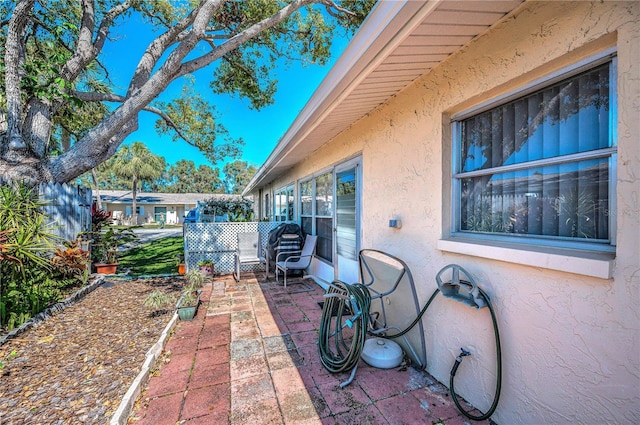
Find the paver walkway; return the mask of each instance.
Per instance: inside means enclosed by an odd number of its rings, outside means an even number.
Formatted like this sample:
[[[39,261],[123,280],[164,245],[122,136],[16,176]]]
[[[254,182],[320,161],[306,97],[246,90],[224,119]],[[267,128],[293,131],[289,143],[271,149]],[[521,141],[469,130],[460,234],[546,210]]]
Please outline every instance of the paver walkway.
[[[348,374],[331,374],[321,365],[316,345],[321,313],[322,289],[313,283],[288,285],[287,290],[273,282],[258,283],[255,277],[236,282],[231,276],[222,276],[204,288],[201,297],[202,302],[194,321],[180,321],[165,348],[165,354],[160,361],[128,422],[137,425],[189,424],[252,424],[454,424],[485,423],[470,421],[457,410],[446,388],[424,372],[409,368],[404,371],[375,369],[361,361],[354,381],[343,389],[338,385],[348,379]]]

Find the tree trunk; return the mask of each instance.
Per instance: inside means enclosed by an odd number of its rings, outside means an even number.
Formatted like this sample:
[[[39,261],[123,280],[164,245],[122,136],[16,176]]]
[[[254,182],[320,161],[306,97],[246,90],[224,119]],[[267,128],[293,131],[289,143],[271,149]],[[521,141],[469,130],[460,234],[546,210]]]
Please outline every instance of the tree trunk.
[[[27,145],[37,158],[44,158],[49,149],[50,135],[52,126],[51,115],[51,106],[47,100],[35,101],[29,103],[27,116],[26,116],[22,131],[23,139]]]
[[[6,134],[8,126],[7,119],[6,111],[0,110],[0,134]],[[5,145],[4,144],[1,139],[0,141],[0,155],[2,155],[2,150],[1,146]]]
[[[94,186],[95,186],[96,197],[97,201],[97,209],[102,210],[101,196],[98,184],[97,175],[94,167],[91,170],[91,174]]]
[[[36,184],[39,182],[48,181],[52,181],[44,171],[42,168],[42,161],[35,158],[24,155],[24,152],[19,153],[13,152],[10,156],[11,160],[6,160],[0,157],[0,181],[13,182],[23,181],[29,183]]]
[[[137,194],[137,179],[135,175],[132,180],[132,221],[134,226],[138,224],[137,219],[137,204],[136,200]]]
[[[71,147],[71,135],[67,130],[63,128],[61,132],[61,144],[62,152],[64,152],[68,151]]]
[[[72,180],[83,173],[99,165],[111,157],[116,151],[126,136],[130,134],[138,128],[138,117],[135,115],[130,117],[129,121],[123,124],[119,121],[115,121],[112,125],[119,126],[120,130],[114,135],[106,141],[102,138],[104,134],[100,131],[91,131],[84,137],[73,145],[72,149],[62,155],[51,159],[50,163],[47,164],[49,168],[52,181],[61,182],[67,182]]]
[[[24,30],[28,21],[29,13],[33,6],[36,0],[29,0],[18,4],[9,23],[5,46],[5,90],[7,114],[7,122],[8,126],[7,130],[6,139],[2,141],[4,146],[0,149],[4,156],[7,149],[12,150],[23,150],[26,146],[23,141],[21,132],[22,112],[22,102],[20,85],[21,81],[20,65],[24,60],[24,42],[23,40]]]

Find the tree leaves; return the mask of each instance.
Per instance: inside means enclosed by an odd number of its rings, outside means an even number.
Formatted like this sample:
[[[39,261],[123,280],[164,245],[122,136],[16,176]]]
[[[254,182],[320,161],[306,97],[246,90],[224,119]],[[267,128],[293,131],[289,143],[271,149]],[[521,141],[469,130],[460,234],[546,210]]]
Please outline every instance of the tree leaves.
[[[218,168],[215,169],[203,164],[196,168],[194,162],[189,160],[180,160],[175,164],[170,166],[167,175],[166,185],[163,187],[164,191],[171,193],[223,193],[224,189],[220,177]]]
[[[374,4],[374,0],[345,0],[341,6],[327,0],[298,0],[283,2],[268,0],[177,2],[166,0],[121,2],[114,0],[79,2],[68,0],[49,2],[21,0],[0,5],[0,10],[11,18],[0,26],[0,44],[9,53],[0,57],[0,94],[0,102],[8,104],[6,118],[0,114],[0,174],[12,180],[25,175],[38,179],[67,182],[109,159],[128,135],[138,129],[138,114],[146,109],[171,120],[157,126],[162,131],[170,131],[202,150],[214,164],[223,158],[238,158],[242,141],[231,139],[210,106],[198,97],[178,99],[165,104],[167,116],[149,106],[173,81],[218,62],[212,87],[214,93],[239,95],[248,99],[252,107],[258,109],[272,103],[277,83],[270,71],[282,59],[324,63],[337,25],[350,31],[357,27]],[[120,41],[110,37],[111,28],[135,13],[161,31],[145,52],[123,93],[108,81],[109,71],[99,60],[104,44]],[[92,82],[105,81],[107,89],[91,90]],[[343,7],[352,8],[356,13],[348,13]],[[7,33],[7,28],[14,28],[15,34]]]
[[[171,119],[171,124],[162,118],[156,122],[155,127],[159,134],[169,133],[175,143],[181,138],[191,145],[197,148],[214,164],[225,158],[239,158],[244,141],[240,139],[232,139],[229,135],[227,130],[219,121],[215,107],[205,100],[203,96],[193,90],[193,77],[189,77],[183,88],[181,97],[170,102],[157,102],[158,107]]]
[[[143,142],[138,141],[128,145],[122,146],[114,158],[113,169],[116,174],[122,177],[129,178],[135,181],[140,181],[154,179],[160,177],[166,166],[164,158],[154,154],[149,150]]]
[[[224,166],[223,171],[225,176],[224,181],[224,185],[227,193],[232,194],[240,194],[253,177],[257,171],[256,167],[247,163],[246,161],[233,161],[235,162],[228,163]]]

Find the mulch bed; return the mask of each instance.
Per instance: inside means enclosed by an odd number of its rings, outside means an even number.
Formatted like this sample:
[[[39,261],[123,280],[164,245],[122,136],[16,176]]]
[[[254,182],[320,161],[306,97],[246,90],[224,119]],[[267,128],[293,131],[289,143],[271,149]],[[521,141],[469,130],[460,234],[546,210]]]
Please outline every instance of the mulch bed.
[[[144,299],[154,288],[178,295],[183,285],[183,277],[132,280],[109,280],[74,304],[35,327],[31,328],[0,346],[0,360],[5,365],[0,371],[0,424],[76,424],[107,423],[140,370],[148,350],[156,343],[172,316],[173,310],[159,314],[143,304]]]

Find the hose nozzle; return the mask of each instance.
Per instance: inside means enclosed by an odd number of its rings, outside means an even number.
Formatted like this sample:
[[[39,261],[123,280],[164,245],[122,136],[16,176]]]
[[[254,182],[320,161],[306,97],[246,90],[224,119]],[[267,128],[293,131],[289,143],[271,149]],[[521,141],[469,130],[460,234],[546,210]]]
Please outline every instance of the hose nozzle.
[[[450,373],[452,377],[455,376],[457,370],[460,364],[465,356],[469,356],[471,353],[463,348],[461,348],[461,353],[456,358],[456,360],[454,364]]]

